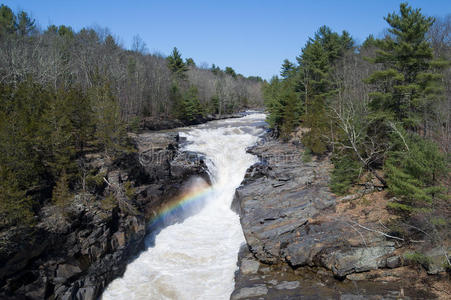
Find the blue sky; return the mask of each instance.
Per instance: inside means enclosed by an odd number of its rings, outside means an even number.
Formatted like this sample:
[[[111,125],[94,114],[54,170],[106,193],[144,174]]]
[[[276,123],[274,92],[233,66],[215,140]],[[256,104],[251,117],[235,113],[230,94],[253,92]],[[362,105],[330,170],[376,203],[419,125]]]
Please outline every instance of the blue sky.
[[[257,75],[267,79],[279,72],[282,61],[286,58],[294,60],[309,37],[322,25],[327,25],[336,31],[348,30],[357,42],[361,42],[371,33],[379,35],[386,26],[383,17],[399,8],[399,0],[348,0],[334,1],[318,0],[302,1],[230,0],[226,1],[206,0],[173,1],[169,0],[131,0],[127,1],[83,0],[72,1],[38,0],[0,0],[14,10],[21,9],[30,12],[44,29],[50,24],[72,26],[75,30],[96,25],[109,28],[115,36],[119,37],[125,47],[130,47],[134,35],[138,35],[144,40],[151,52],[159,52],[165,55],[169,54],[174,46],[178,47],[184,57],[192,57],[196,63],[213,63],[221,67],[231,66],[239,73],[246,75]],[[421,7],[424,14],[435,16],[443,16],[451,13],[451,0],[417,0],[408,2],[414,7]]]

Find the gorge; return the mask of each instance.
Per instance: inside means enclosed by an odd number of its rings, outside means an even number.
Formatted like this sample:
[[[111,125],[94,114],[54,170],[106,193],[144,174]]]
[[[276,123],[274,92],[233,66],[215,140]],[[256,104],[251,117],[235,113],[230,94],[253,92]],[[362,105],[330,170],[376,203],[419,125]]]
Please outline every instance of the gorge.
[[[211,181],[211,187],[201,180],[192,181],[186,193],[178,202],[182,202],[164,214],[158,231],[151,231],[146,241],[148,248],[129,264],[123,277],[112,282],[103,295],[103,299],[228,299],[234,288],[234,275],[239,248],[244,241],[238,215],[230,209],[236,188],[240,185],[248,168],[258,161],[256,157],[246,152],[246,149],[256,143],[259,136],[264,133],[264,114],[248,114],[244,118],[212,122],[180,133],[180,137],[186,139],[185,146],[180,150],[191,151],[204,155]]]

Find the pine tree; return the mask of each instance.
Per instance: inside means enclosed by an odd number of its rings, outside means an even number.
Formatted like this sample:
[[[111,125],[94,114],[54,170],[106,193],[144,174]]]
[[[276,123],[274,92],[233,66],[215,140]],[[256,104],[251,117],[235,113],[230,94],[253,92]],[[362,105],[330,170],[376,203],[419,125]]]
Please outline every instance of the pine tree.
[[[431,65],[433,57],[432,49],[426,39],[426,34],[435,19],[431,17],[426,17],[421,14],[421,9],[413,9],[405,3],[401,3],[399,14],[393,13],[388,15],[385,19],[390,26],[389,31],[390,35],[381,40],[376,41],[376,45],[380,48],[377,52],[374,62],[382,65],[383,69],[374,73],[366,81],[372,84],[379,90],[372,94],[371,108],[375,111],[384,113],[386,118],[401,122],[405,127],[417,132],[421,123],[421,115],[427,110],[428,102],[433,101],[434,96],[440,93],[440,89],[437,83],[441,77],[431,69]]]
[[[22,11],[17,14],[17,28],[18,34],[22,36],[26,36],[33,32],[35,29],[35,20],[33,20],[29,17],[27,13],[23,11]]]
[[[237,76],[237,75],[234,69],[230,67],[226,67],[224,72],[226,73],[224,74],[227,74],[233,77],[234,78],[238,77]]]
[[[180,53],[176,47],[175,46],[170,56],[167,57],[167,60],[168,66],[171,71],[175,76],[178,79],[185,79],[186,77],[186,71],[188,71],[188,69],[182,58],[181,54]]]
[[[1,189],[0,198],[0,227],[18,224],[31,224],[33,215],[32,208],[32,201],[31,197],[26,195],[26,191],[20,187],[18,180],[15,177],[13,173],[9,172],[0,164],[0,191]]]
[[[63,209],[69,204],[72,197],[72,195],[70,192],[68,180],[67,175],[65,170],[62,170],[62,171],[54,188],[52,194],[52,202]]]
[[[123,152],[128,150],[127,146],[128,144],[125,124],[122,122],[119,105],[111,90],[109,83],[106,81],[101,79],[99,83],[90,90],[90,99],[94,115],[95,130],[94,135],[98,143],[102,148],[106,156],[113,159]]]
[[[196,65],[193,59],[194,58],[186,58],[185,62],[186,66],[191,67],[195,67]]]
[[[442,192],[442,188],[438,183],[438,179],[447,173],[447,166],[445,158],[440,152],[436,144],[420,137],[414,133],[409,134],[411,135],[406,135],[403,140],[398,136],[391,138],[395,141],[394,150],[390,152],[384,165],[389,191],[394,195],[398,197],[398,201],[390,204],[391,207],[402,210],[406,212],[414,212],[423,207],[430,205],[435,197],[440,197]]]
[[[9,35],[14,34],[16,27],[16,17],[12,10],[7,6],[2,4],[0,7],[0,38],[2,38]]]
[[[269,113],[267,120],[269,126],[277,132],[283,123],[283,112],[284,108],[282,102],[281,104],[279,96],[281,89],[281,83],[278,77],[274,76],[269,83],[265,83],[263,87],[263,94],[265,102],[265,106]]]
[[[334,165],[334,168],[331,174],[331,178],[330,185],[331,191],[337,194],[344,194],[348,192],[350,187],[356,182],[359,176],[361,170],[361,166],[356,158],[355,159],[351,153],[341,153],[337,154],[333,154],[332,161]]]
[[[330,126],[329,122],[328,109],[330,101],[337,93],[337,87],[331,75],[335,62],[340,58],[348,51],[352,49],[354,44],[350,35],[344,30],[341,36],[326,26],[323,26],[315,33],[314,38],[310,38],[306,45],[302,50],[302,54],[297,59],[299,65],[296,69],[295,78],[296,84],[294,85],[301,98],[304,126],[310,128],[310,131],[304,135],[303,142],[311,151],[317,154],[323,154],[327,149],[327,141],[325,137],[328,135]],[[283,70],[291,67],[286,60]]]
[[[295,65],[287,59],[286,58],[283,62],[281,69],[280,74],[283,79],[286,79],[294,75],[295,69]]]
[[[303,50],[302,55],[298,59],[301,71],[308,75],[308,78],[301,88],[309,87],[301,91],[301,95],[303,95],[304,109],[304,126],[311,129],[303,138],[303,142],[313,153],[320,154],[326,152],[326,143],[323,136],[327,127],[326,103],[327,97],[333,95],[332,84],[329,74],[331,68],[329,54],[323,45],[327,42],[322,42],[317,34],[317,39],[309,41]],[[329,40],[328,37],[323,39]],[[336,54],[330,53],[331,56]],[[329,44],[328,48],[332,48]]]

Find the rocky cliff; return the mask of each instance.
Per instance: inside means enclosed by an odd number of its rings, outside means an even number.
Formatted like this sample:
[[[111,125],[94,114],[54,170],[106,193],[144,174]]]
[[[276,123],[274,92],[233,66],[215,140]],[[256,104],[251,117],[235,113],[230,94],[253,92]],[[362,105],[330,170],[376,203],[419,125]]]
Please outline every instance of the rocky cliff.
[[[31,228],[13,228],[0,233],[0,299],[96,299],[110,281],[122,275],[128,262],[143,249],[149,219],[155,214],[164,202],[174,196],[186,180],[193,175],[201,176],[208,180],[203,161],[194,154],[179,152],[179,136],[175,133],[157,133],[132,135],[138,150],[123,156],[113,161],[107,161],[99,155],[92,155],[88,158],[90,167],[97,170],[100,189],[94,193],[79,193],[67,208],[49,206],[42,209],[40,218],[36,225]]]
[[[396,299],[400,297],[419,299],[435,298],[439,289],[449,290],[446,274],[428,276],[420,267],[408,267],[402,256],[406,246],[400,238],[390,235],[388,229],[382,226],[389,216],[384,215],[384,200],[360,205],[356,195],[339,198],[330,192],[328,186],[329,174],[331,166],[327,157],[306,162],[302,145],[295,142],[283,143],[268,137],[265,141],[248,151],[260,157],[260,162],[249,168],[243,185],[236,191],[235,206],[240,211],[241,222],[248,245],[241,250],[239,262],[240,268],[236,275],[236,287],[231,299],[309,299],[344,299]],[[359,196],[365,193],[364,186]]]

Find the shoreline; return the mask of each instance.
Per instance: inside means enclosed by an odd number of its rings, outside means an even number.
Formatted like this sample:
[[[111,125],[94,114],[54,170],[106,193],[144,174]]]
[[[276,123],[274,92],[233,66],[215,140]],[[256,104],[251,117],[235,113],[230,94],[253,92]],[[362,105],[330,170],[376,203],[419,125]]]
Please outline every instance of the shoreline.
[[[352,197],[338,197],[329,191],[328,184],[331,166],[328,157],[308,162],[303,161],[303,146],[294,139],[286,144],[267,135],[263,142],[249,149],[249,153],[259,156],[260,162],[248,169],[245,179],[235,195],[234,206],[239,213],[244,234],[247,242],[240,252],[238,262],[239,268],[235,275],[235,289],[230,299],[256,299],[261,296],[270,299],[303,299],[334,298],[348,296],[357,299],[395,299],[399,297],[422,299],[445,298],[446,294],[436,293],[439,286],[446,283],[447,274],[443,272],[436,275],[428,275],[426,271],[407,264],[403,259],[402,253],[406,246],[369,230],[353,230],[354,210],[345,206],[352,202]],[[360,223],[369,227],[373,226],[370,212],[369,216],[357,219]]]

